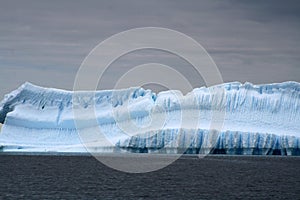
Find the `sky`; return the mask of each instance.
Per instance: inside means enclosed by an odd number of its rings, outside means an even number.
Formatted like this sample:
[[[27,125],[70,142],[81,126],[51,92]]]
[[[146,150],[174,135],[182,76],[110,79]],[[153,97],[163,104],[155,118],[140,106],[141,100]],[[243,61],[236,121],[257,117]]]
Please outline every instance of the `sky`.
[[[210,0],[203,1],[195,0],[182,1],[178,0],[125,0],[121,1],[111,0],[103,1],[89,0],[85,1],[73,0],[48,1],[44,0],[0,0],[0,98],[27,81],[41,86],[67,89],[72,90],[75,76],[82,62],[92,49],[102,41],[117,33],[133,28],[144,27],[162,27],[172,29],[183,33],[193,38],[205,48],[218,67],[225,82],[237,81],[244,82],[248,81],[257,84],[288,81],[300,81],[300,1],[295,1],[268,0],[262,1],[255,0],[251,1],[225,0],[220,1]],[[156,50],[141,50],[127,55],[114,62],[105,75],[101,83],[101,88],[111,88],[118,78],[133,66],[151,62],[156,62],[174,67],[188,78],[194,88],[206,85],[201,77],[193,76],[194,72],[190,64],[169,53]]]

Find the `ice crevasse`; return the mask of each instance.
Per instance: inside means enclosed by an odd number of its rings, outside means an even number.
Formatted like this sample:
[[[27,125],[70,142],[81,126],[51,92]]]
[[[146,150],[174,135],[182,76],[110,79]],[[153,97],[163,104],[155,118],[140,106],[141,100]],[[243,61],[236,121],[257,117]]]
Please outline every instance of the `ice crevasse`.
[[[3,125],[0,134],[0,149],[4,152],[84,152],[88,151],[97,152],[124,152],[147,153],[195,153],[263,155],[300,155],[300,84],[296,82],[290,82],[256,85],[248,83],[231,82],[209,87],[197,88],[185,95],[173,90],[157,93],[138,87],[118,90],[88,91],[80,91],[76,92],[36,86],[30,83],[25,83],[17,89],[6,95],[0,104],[0,121]]]

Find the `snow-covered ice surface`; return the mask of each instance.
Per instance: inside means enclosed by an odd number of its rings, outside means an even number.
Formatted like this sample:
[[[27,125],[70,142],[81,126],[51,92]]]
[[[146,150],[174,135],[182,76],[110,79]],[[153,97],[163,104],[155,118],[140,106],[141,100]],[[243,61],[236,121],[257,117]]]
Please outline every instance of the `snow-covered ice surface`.
[[[300,84],[296,82],[289,82],[259,85],[248,83],[243,84],[235,82],[209,87],[197,88],[184,96],[178,91],[167,91],[156,94],[151,91],[140,88],[131,88],[119,90],[109,90],[93,92],[75,92],[49,88],[45,88],[26,83],[14,91],[6,95],[4,99],[0,104],[0,121],[3,125],[0,135],[0,145],[1,151],[8,152],[87,152],[82,142],[87,146],[89,151],[100,152],[184,153],[262,154],[300,155]],[[102,138],[98,136],[97,130],[100,130]]]

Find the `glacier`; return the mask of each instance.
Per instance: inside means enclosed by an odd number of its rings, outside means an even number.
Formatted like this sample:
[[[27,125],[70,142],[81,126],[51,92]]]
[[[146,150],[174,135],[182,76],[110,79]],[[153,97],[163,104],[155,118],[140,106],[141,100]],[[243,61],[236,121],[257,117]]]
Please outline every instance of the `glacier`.
[[[120,152],[176,154],[186,153],[191,154],[270,155],[300,155],[300,84],[296,82],[288,82],[256,85],[247,82],[243,84],[238,82],[226,83],[214,86],[197,88],[185,95],[178,91],[173,90],[161,92],[157,94],[148,89],[137,87],[115,90],[91,91],[71,91],[37,86],[30,83],[25,83],[17,89],[6,95],[0,104],[0,121],[3,125],[0,134],[0,152],[97,152],[101,153],[112,152]]]

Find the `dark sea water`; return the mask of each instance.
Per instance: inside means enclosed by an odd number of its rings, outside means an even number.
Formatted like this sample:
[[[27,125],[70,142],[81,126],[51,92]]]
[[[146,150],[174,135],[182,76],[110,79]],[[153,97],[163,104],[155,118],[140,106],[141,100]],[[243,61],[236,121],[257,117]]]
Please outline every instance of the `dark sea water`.
[[[90,156],[50,156],[0,155],[0,199],[117,199],[300,199],[300,157],[262,156],[211,156],[201,159],[191,156],[184,156],[171,165],[161,170],[153,172],[141,174],[131,174],[117,171],[109,168],[102,164],[94,158]]]

